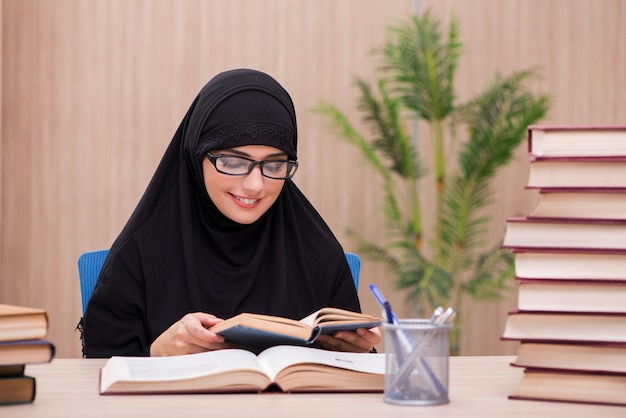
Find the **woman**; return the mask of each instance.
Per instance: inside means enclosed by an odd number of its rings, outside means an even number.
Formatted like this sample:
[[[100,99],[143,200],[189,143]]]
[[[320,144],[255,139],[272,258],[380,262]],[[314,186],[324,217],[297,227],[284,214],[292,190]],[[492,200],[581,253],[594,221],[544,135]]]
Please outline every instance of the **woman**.
[[[254,70],[238,69],[218,74],[200,91],[180,125],[138,206],[112,246],[86,310],[83,322],[83,354],[88,357],[108,357],[114,355],[177,355],[230,347],[222,337],[207,330],[214,324],[242,312],[253,312],[299,319],[320,308],[332,306],[360,312],[360,306],[343,249],[320,216],[291,180],[297,168],[297,135],[295,111],[290,96],[272,77]],[[342,332],[319,338],[319,343],[326,348],[347,351],[369,351],[381,340],[378,330],[359,329],[355,332]]]

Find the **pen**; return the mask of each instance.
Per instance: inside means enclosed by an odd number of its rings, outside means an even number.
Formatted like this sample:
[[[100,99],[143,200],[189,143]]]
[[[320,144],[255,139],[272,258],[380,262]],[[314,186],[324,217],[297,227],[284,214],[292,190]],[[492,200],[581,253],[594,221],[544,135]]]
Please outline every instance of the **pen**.
[[[434,310],[434,311],[430,319],[430,323],[432,324],[436,323],[436,322],[440,316],[444,313],[444,311],[443,307],[439,306]]]
[[[387,322],[391,324],[396,324],[397,320],[392,310],[391,309],[390,303],[386,300],[383,305],[383,307],[385,311],[385,315],[387,319]]]
[[[399,324],[399,320],[393,312],[391,306],[389,302],[382,294],[382,293],[375,284],[371,283],[369,287],[372,293],[379,304],[383,309],[386,317],[386,321],[390,324],[397,325]],[[404,341],[402,341],[404,350],[400,351],[398,354],[404,354],[404,351],[408,354],[413,347],[413,345],[409,337],[406,333],[400,333]]]
[[[397,324],[398,322],[397,318],[391,309],[390,303],[389,303],[375,284],[371,283],[369,287],[372,293],[379,304],[384,310],[386,317],[388,323],[393,324]]]
[[[383,309],[385,313],[386,319],[389,324],[399,325],[399,321],[397,317],[394,313],[388,300],[384,297],[382,293],[375,284],[371,283],[369,287],[372,293],[379,304]],[[410,353],[414,347],[412,342],[410,338],[406,332],[399,331],[399,334],[402,340],[399,342],[403,345],[399,347],[400,351],[396,354],[402,355]]]

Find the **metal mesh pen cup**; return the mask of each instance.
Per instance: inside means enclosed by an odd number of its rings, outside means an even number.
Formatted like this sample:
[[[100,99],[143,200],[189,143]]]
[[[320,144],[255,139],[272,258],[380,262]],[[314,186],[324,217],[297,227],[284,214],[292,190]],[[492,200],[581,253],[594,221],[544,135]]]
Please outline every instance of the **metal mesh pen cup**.
[[[384,401],[388,403],[407,405],[432,405],[448,403],[449,347],[449,332],[452,324],[440,325],[433,325],[429,320],[413,319],[402,319],[396,324],[383,323],[386,363],[384,393]]]

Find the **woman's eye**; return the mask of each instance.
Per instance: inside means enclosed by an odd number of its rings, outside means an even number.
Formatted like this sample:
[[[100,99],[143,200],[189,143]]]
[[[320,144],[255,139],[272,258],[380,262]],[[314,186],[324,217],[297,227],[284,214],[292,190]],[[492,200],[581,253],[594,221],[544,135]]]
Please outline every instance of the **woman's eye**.
[[[247,167],[248,161],[237,158],[223,158],[222,161],[223,166],[227,168],[236,168]]]
[[[284,162],[273,162],[265,165],[265,169],[272,173],[280,173],[285,171],[286,163]]]

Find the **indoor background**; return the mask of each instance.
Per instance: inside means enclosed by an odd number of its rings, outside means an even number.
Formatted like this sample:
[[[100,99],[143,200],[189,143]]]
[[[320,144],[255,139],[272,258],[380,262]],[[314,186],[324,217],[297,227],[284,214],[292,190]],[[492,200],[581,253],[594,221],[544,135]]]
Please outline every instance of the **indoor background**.
[[[378,62],[371,51],[386,40],[386,27],[427,9],[444,24],[453,16],[458,20],[464,51],[457,74],[456,89],[460,103],[480,92],[497,72],[505,76],[524,68],[538,67],[540,76],[532,86],[533,90],[551,95],[552,105],[544,124],[626,124],[626,2],[616,0],[61,0],[1,0],[1,90],[2,106],[0,148],[0,302],[45,308],[50,316],[50,338],[57,347],[57,357],[80,357],[79,333],[74,329],[82,313],[76,259],[84,251],[109,247],[138,201],[185,112],[200,88],[216,73],[239,66],[264,70],[279,80],[292,95],[298,114],[300,168],[295,180],[330,225],[348,252],[356,247],[345,231],[349,227],[374,240],[384,240],[381,194],[375,173],[364,164],[357,150],[329,133],[324,119],[310,110],[319,101],[332,102],[357,122],[355,76],[371,80]],[[515,354],[516,345],[499,341],[508,311],[516,305],[515,285],[501,302],[474,304],[463,326],[461,355]],[[529,164],[525,147],[521,145],[515,161],[499,172],[496,183],[496,200],[490,208],[492,227],[491,245],[502,241],[506,218],[526,213],[536,205],[536,193],[525,189]],[[394,277],[381,266],[363,259],[360,294],[364,312],[380,314],[366,284],[374,281],[389,296],[400,317],[412,314],[403,294],[393,287]],[[428,136],[417,129],[421,152],[428,152]]]

